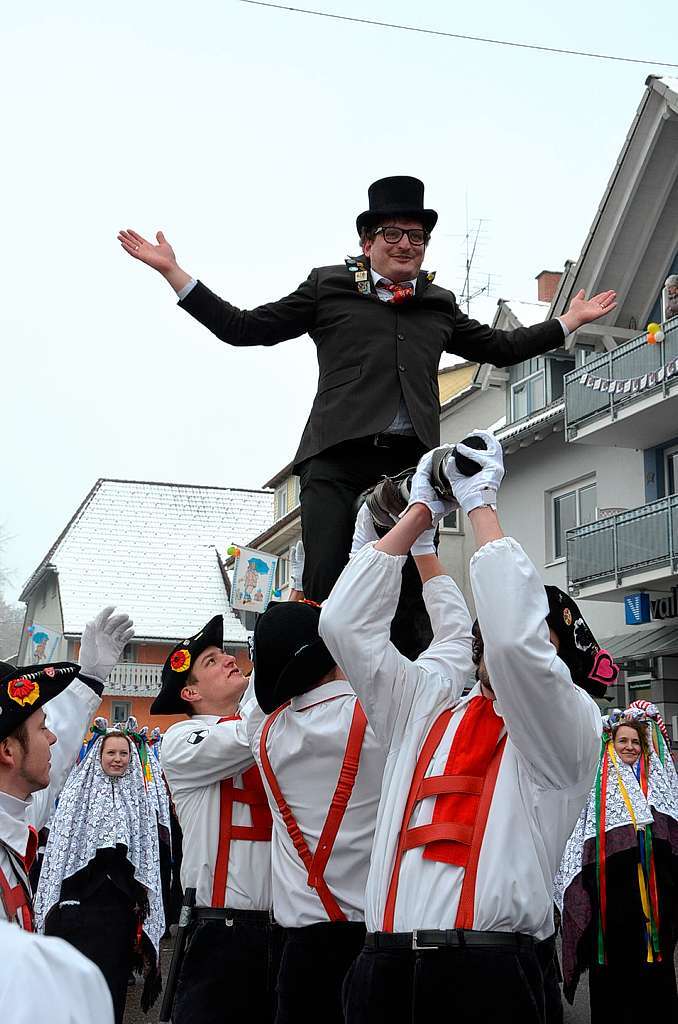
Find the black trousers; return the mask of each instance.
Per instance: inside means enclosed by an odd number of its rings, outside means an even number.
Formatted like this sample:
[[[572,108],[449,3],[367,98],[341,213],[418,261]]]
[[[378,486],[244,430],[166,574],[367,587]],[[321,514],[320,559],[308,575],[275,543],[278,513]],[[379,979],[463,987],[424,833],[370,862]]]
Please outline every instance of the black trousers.
[[[443,947],[416,951],[412,950],[364,948],[347,977],[344,994],[345,1024],[428,1024],[436,1020],[450,1020],[457,1024],[544,1024],[546,1017],[543,974],[537,947],[527,945],[520,948],[493,946],[478,948]]]
[[[172,1017],[173,1024],[232,1024],[238,1020],[252,1024],[274,1024],[276,1009],[276,985],[284,933],[278,925],[254,915],[250,922],[246,912],[240,912],[230,925],[224,920],[197,921],[190,934],[179,978]]]
[[[45,933],[64,939],[95,963],[102,972],[112,996],[116,1024],[122,1024],[124,1015],[130,973],[132,968],[136,927],[136,914],[133,900],[107,879],[95,892],[82,898],[78,904],[54,907],[46,920]]]
[[[287,929],[278,979],[278,1010],[275,1024],[343,1024],[342,989],[347,972],[362,948],[365,936],[365,927],[362,923],[344,922],[324,922],[297,929]]]
[[[306,597],[319,603],[326,599],[349,558],[356,513],[356,501],[362,491],[374,485],[383,476],[389,476],[416,465],[424,450],[418,439],[406,437],[395,440],[392,447],[375,446],[373,437],[344,442],[303,462],[299,468],[302,536],[305,552],[304,593]],[[430,622],[422,599],[420,578],[413,560],[409,555],[403,571],[403,583],[400,600],[392,625],[391,638],[401,652],[413,660],[427,647],[432,638]]]

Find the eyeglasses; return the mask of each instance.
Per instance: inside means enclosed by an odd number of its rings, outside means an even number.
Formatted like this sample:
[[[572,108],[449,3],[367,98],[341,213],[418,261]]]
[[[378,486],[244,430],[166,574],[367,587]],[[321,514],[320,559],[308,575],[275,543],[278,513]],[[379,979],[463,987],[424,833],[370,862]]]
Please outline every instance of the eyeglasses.
[[[403,235],[407,235],[409,241],[411,245],[418,246],[422,245],[427,241],[430,236],[424,229],[420,228],[404,229],[394,226],[378,227],[374,233],[375,235],[382,233],[384,240],[387,244],[396,244],[401,241]]]

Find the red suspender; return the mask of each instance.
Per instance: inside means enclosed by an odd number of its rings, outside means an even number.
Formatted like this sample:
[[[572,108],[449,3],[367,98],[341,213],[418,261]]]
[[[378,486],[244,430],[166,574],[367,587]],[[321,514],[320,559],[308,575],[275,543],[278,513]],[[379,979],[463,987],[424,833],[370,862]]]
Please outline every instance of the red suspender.
[[[346,917],[324,880],[324,872],[350,799],[358,772],[361,751],[367,724],[367,719],[360,703],[356,700],[344,756],[337,784],[315,853],[312,854],[281,790],[271,766],[266,747],[268,734],[273,723],[289,703],[282,706],[267,719],[260,738],[260,756],[264,773],[293,844],[308,873],[308,884],[316,891],[331,922],[346,921]]]
[[[214,874],[211,906],[221,908],[225,906],[231,840],[271,841],[272,829],[272,819],[258,768],[254,766],[243,773],[243,789],[235,788],[232,778],[223,780],[220,785],[220,824],[217,856]],[[253,824],[249,826],[232,825],[233,802],[249,804]]]
[[[441,840],[454,840],[470,846],[455,927],[469,929],[473,927],[475,887],[479,857],[500,764],[506,740],[506,734],[498,743],[483,780],[470,776],[425,776],[434,754],[443,737],[454,710],[449,708],[437,718],[424,741],[415,767],[402,821],[384,912],[383,930],[392,933],[400,870],[403,856],[407,850]],[[416,803],[428,797],[443,793],[466,793],[481,794],[474,826],[442,823],[408,828]]]
[[[18,884],[13,887],[0,867],[0,898],[7,917],[10,922],[14,921],[16,915],[20,910],[23,929],[30,932],[34,931],[32,900],[28,878],[24,880],[17,869],[16,862],[22,862],[27,872],[34,859],[37,846],[37,833],[31,827],[26,856],[22,859],[12,853],[6,845],[2,844],[9,858],[13,862],[20,880]]]
[[[474,910],[475,892],[478,864],[489,813],[494,793],[498,773],[507,738],[506,733],[498,743],[486,774],[482,789],[470,847],[469,857],[466,868],[454,928],[472,929],[474,922]]]

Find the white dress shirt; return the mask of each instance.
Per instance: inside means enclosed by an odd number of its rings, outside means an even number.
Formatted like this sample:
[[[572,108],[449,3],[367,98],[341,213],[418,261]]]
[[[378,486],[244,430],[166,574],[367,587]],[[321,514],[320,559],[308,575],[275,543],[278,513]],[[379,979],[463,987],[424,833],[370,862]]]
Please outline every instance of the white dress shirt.
[[[56,800],[76,760],[89,724],[101,702],[99,695],[81,680],[76,678],[58,695],[43,706],[47,726],[57,737],[57,742],[51,746],[49,786],[32,794],[24,801],[0,791],[0,867],[12,888],[27,878],[21,869],[17,870],[17,861],[26,855],[31,827],[37,832],[46,824],[53,812]],[[0,920],[6,920],[3,904],[0,900]],[[16,916],[16,923],[22,924],[20,911]],[[5,847],[13,851],[11,856]]]
[[[541,940],[553,934],[553,880],[566,842],[592,785],[597,763],[601,729],[600,714],[593,700],[575,684],[550,642],[545,620],[549,607],[541,579],[520,546],[509,537],[486,544],[471,559],[471,581],[485,646],[485,661],[496,696],[495,710],[504,720],[508,734],[480,855],[475,894],[474,930],[522,932]],[[367,545],[348,563],[321,612],[320,633],[359,696],[378,739],[389,748],[366,894],[367,931],[382,931],[386,901],[404,809],[419,751],[434,722],[445,708],[456,708],[427,774],[443,774],[454,735],[470,699],[481,691],[477,685],[466,698],[459,698],[471,672],[471,621],[461,592],[448,576],[433,577],[422,588],[435,636],[431,645],[413,664],[389,643],[389,628],[399,595],[404,557],[393,557]],[[413,848],[402,857],[393,931],[454,928],[465,869],[423,858],[423,848]],[[419,802],[408,826],[431,824],[436,797]]]
[[[196,715],[170,727],[164,736],[160,758],[183,833],[182,887],[196,887],[196,906],[210,908],[219,841],[220,825],[220,782],[231,778],[236,789],[244,788],[242,774],[255,764],[247,738],[245,720],[246,704],[241,711],[243,717],[220,722],[217,715]],[[241,910],[270,910],[272,904],[270,869],[270,842],[232,839],[230,843],[225,907]],[[250,806],[233,802],[232,825],[250,826],[252,822]]]
[[[0,924],[0,1004],[6,1024],[36,1024],[41,1021],[47,1021],[51,1024],[81,1024],[95,1021],[99,1024],[114,1024],[114,1015],[110,992],[102,973],[95,964],[64,940],[20,931],[2,920]]]
[[[357,698],[348,681],[334,681],[322,685],[301,696],[295,697],[272,725],[267,738],[267,754],[280,788],[312,854],[316,850],[338,780]],[[355,784],[324,873],[324,879],[348,921],[364,922],[364,896],[386,754],[368,724],[365,734]],[[273,901],[275,918],[284,927],[296,928],[328,921],[328,916],[315,890],[309,887],[307,871],[295,849],[262,769],[262,775],[274,821],[272,849]],[[267,717],[257,705],[248,717],[248,737],[261,770],[260,736]]]

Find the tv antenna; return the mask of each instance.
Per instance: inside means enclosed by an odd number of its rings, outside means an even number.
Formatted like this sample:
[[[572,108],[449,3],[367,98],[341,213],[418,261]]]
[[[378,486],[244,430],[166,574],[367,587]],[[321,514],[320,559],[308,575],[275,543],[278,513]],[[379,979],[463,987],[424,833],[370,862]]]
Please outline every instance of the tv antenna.
[[[491,278],[488,271],[487,282],[479,286],[472,283],[472,272],[475,260],[478,253],[478,244],[481,237],[481,230],[485,220],[480,218],[473,229],[469,224],[468,193],[466,199],[466,229],[464,237],[466,250],[464,283],[461,294],[461,303],[466,305],[466,314],[470,315],[470,305],[472,300],[483,294],[490,294]]]

